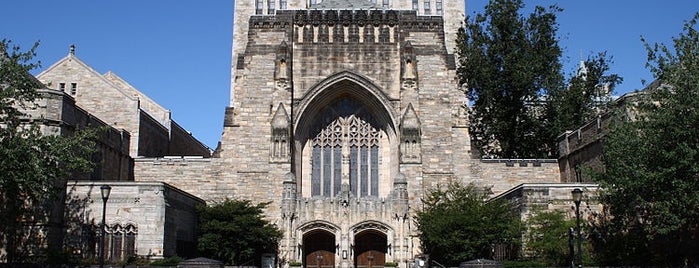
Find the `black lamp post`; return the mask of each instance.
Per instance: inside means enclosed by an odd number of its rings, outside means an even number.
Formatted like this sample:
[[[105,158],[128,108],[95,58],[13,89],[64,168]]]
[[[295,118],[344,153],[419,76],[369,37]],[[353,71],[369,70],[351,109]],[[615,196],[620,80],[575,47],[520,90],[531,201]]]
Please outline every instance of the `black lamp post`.
[[[100,268],[104,268],[104,247],[106,231],[105,229],[106,227],[106,204],[110,194],[111,188],[109,185],[103,185],[100,187],[103,204],[102,216],[101,229],[101,233],[99,249],[99,256]]]
[[[569,234],[569,266],[570,268],[574,268],[575,267],[575,263],[574,244],[574,230],[575,229],[571,228],[569,230],[568,236]]]
[[[577,249],[578,253],[577,256],[578,267],[582,267],[582,252],[581,248],[582,240],[581,234],[580,217],[580,211],[579,209],[582,198],[583,192],[580,188],[576,188],[571,192],[576,209],[576,219],[577,243]]]

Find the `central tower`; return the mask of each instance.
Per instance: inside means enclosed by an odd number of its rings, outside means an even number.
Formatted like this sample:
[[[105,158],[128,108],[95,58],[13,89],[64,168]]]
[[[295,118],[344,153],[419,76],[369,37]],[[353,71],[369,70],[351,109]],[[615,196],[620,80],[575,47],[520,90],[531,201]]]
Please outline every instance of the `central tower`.
[[[224,179],[219,184],[236,184],[236,197],[270,203],[267,217],[284,231],[279,257],[281,262],[298,261],[309,267],[363,267],[382,266],[386,262],[395,262],[406,268],[419,252],[410,207],[417,207],[424,190],[457,178],[470,178],[470,142],[463,108],[467,101],[456,80],[454,51],[456,32],[463,18],[464,0],[237,0],[235,4],[233,54],[230,106],[226,110],[222,140],[217,150]],[[254,195],[261,189],[267,190],[265,195]]]

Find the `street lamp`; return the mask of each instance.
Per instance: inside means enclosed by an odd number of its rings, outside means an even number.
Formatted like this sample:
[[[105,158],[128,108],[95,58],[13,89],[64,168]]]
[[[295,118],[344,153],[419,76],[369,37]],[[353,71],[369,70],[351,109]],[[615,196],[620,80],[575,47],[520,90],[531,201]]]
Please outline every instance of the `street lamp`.
[[[578,255],[577,253],[578,261],[578,267],[582,267],[582,254],[581,247],[582,239],[581,235],[580,218],[580,211],[579,209],[582,198],[583,192],[580,188],[576,188],[571,192],[576,209],[576,228],[578,241],[577,245]]]
[[[102,218],[101,229],[101,233],[99,249],[99,256],[100,268],[104,268],[104,247],[106,231],[106,224],[105,226],[106,220],[106,204],[110,194],[111,188],[109,185],[103,185],[100,187],[103,203]]]

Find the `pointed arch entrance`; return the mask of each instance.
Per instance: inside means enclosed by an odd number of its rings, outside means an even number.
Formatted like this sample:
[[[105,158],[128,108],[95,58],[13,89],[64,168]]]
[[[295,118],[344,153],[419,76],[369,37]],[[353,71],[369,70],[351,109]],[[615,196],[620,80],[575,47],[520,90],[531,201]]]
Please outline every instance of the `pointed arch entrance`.
[[[335,235],[325,230],[314,230],[303,235],[303,259],[304,267],[311,268],[331,268],[335,266],[335,258],[336,252],[335,239]]]

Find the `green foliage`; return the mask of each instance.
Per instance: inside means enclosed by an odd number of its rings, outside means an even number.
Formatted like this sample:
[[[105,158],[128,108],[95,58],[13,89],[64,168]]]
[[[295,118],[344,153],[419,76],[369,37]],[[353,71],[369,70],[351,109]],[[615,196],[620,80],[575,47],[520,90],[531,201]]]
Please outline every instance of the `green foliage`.
[[[563,79],[559,59],[563,53],[558,44],[556,13],[561,10],[554,5],[547,9],[537,6],[527,18],[520,13],[524,5],[522,0],[492,0],[485,8],[485,14],[477,14],[475,18],[467,17],[465,25],[457,36],[457,51],[459,60],[458,77],[461,83],[468,85],[468,95],[473,103],[470,130],[477,148],[485,155],[508,158],[547,158],[556,148],[554,143],[557,133],[551,130],[552,114],[548,101],[549,92],[561,88]]]
[[[688,266],[699,265],[699,184],[699,99],[699,34],[695,28],[699,13],[686,24],[683,33],[674,39],[674,49],[661,45],[647,46],[649,54],[649,66],[664,85],[653,91],[635,108],[638,113],[635,121],[621,122],[610,131],[605,140],[603,161],[607,171],[597,178],[604,190],[600,196],[607,209],[600,217],[600,224],[596,226],[597,237],[595,245],[605,263],[613,265],[627,265]]]
[[[291,266],[294,267],[302,266],[302,263],[297,261],[292,261],[288,263],[290,267]]]
[[[41,131],[42,118],[31,118],[21,111],[30,109],[34,100],[39,97],[36,89],[43,85],[27,72],[39,65],[31,61],[35,54],[36,45],[27,52],[21,52],[20,47],[14,46],[7,52],[12,43],[4,39],[0,44],[0,175],[0,216],[0,248],[7,249],[6,255],[0,256],[3,260],[11,263],[20,260],[28,260],[30,255],[39,254],[45,244],[49,245],[47,256],[59,256],[62,236],[60,225],[56,220],[62,218],[66,181],[73,172],[88,172],[92,166],[90,159],[94,146],[92,139],[96,133],[92,131],[77,131],[71,136],[46,136]]]
[[[174,256],[166,258],[160,260],[156,260],[150,263],[150,266],[177,266],[180,262],[184,261],[182,260],[184,259],[178,256]]]
[[[552,106],[554,110],[554,126],[555,132],[560,134],[567,130],[573,130],[594,119],[600,112],[605,111],[611,102],[611,95],[617,85],[624,80],[616,74],[608,74],[611,58],[604,53],[599,53],[598,55],[590,57],[582,63],[581,70],[569,80],[567,89],[552,92]]]
[[[397,267],[398,265],[398,263],[394,262],[385,262],[384,265],[384,267]]]
[[[487,201],[489,190],[476,188],[473,184],[463,185],[451,182],[445,189],[439,188],[430,190],[422,200],[423,207],[417,212],[415,220],[418,228],[422,252],[429,254],[431,258],[447,266],[458,266],[461,262],[481,258],[492,258],[492,249],[497,244],[513,245],[519,243],[521,232],[521,225],[518,215],[512,211],[509,202],[501,200]]]
[[[559,211],[541,211],[529,218],[527,222],[528,230],[527,234],[526,251],[530,254],[532,259],[544,266],[566,266],[569,262],[569,230],[575,227],[575,221],[565,219],[565,214]]]
[[[198,208],[200,219],[199,229],[200,233],[198,248],[204,255],[210,258],[220,260],[231,265],[239,265],[247,263],[258,263],[262,254],[276,252],[279,239],[282,235],[280,230],[263,218],[263,211],[269,203],[253,205],[249,200],[227,200],[221,203],[210,206],[203,206]]]

